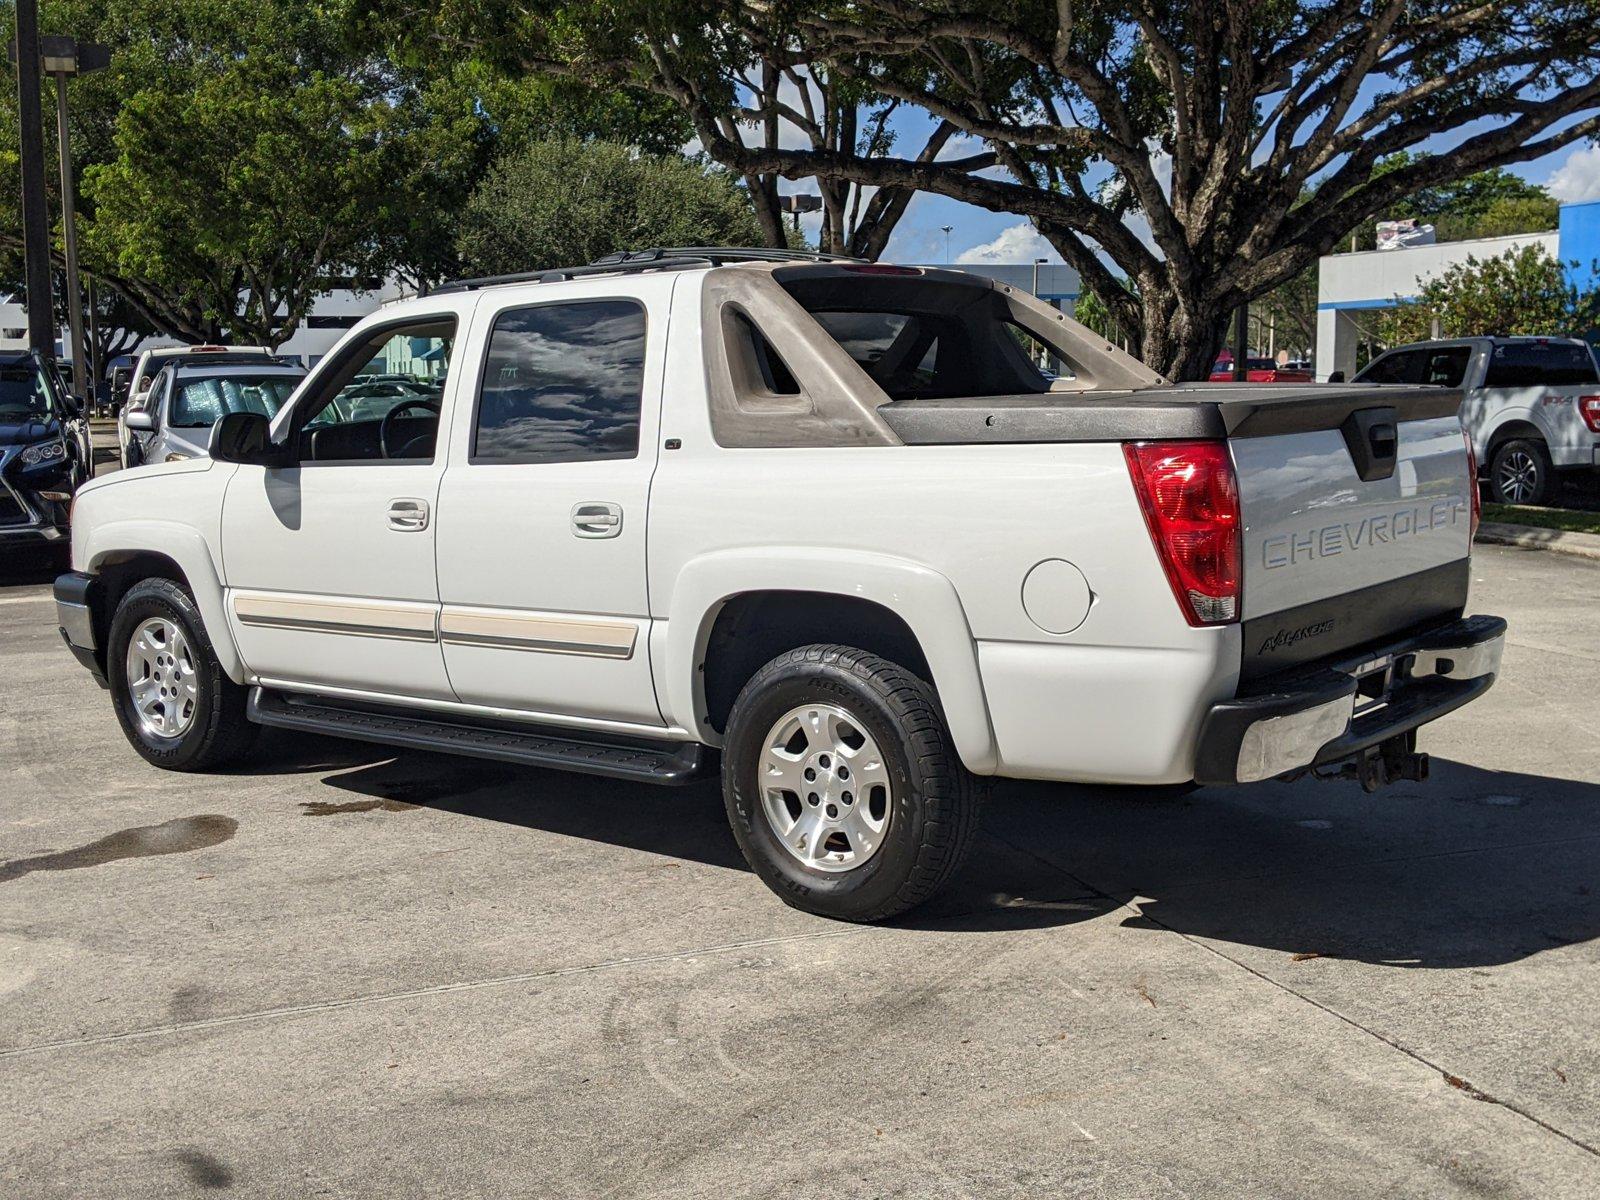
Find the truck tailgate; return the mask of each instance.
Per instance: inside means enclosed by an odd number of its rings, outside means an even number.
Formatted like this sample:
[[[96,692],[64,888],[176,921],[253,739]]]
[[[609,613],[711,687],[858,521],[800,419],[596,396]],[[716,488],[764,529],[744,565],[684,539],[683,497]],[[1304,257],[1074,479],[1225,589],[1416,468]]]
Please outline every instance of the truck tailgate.
[[[1372,395],[1372,405],[1350,411],[1336,426],[1229,439],[1239,482],[1242,520],[1244,677],[1250,678],[1350,649],[1444,615],[1460,615],[1467,597],[1472,495],[1465,441],[1456,415],[1437,415],[1437,405],[1406,405],[1404,398],[1386,390]]]

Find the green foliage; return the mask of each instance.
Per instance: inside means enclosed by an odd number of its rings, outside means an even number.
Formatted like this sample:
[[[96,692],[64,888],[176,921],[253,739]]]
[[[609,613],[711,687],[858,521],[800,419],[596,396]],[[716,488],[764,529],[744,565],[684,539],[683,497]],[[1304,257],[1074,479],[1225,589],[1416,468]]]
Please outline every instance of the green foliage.
[[[1469,258],[1428,283],[1416,297],[1385,311],[1377,318],[1377,336],[1389,346],[1431,338],[1435,317],[1442,337],[1495,335],[1584,335],[1600,324],[1600,292],[1581,293],[1566,280],[1562,265],[1539,246],[1529,246],[1487,259]]]
[[[466,201],[502,148],[550,135],[613,136],[660,152],[688,140],[687,122],[674,106],[621,92],[602,94],[571,82],[508,76],[464,55],[433,53],[398,62],[349,0],[44,0],[40,25],[115,46],[111,69],[71,81],[73,154],[77,164],[81,265],[152,329],[188,340],[235,339],[279,343],[293,332],[319,293],[392,274],[417,284],[460,273],[455,257],[456,224]],[[10,287],[20,274],[15,76],[8,76],[0,98],[0,287]],[[60,208],[53,144],[48,179],[53,211]],[[11,12],[0,10],[0,24],[9,32]]]
[[[1121,339],[1127,336],[1127,329],[1120,328],[1115,316],[1098,294],[1091,288],[1083,288],[1074,304],[1073,317],[1079,324],[1108,339]],[[1119,280],[1125,291],[1132,291],[1125,282]]]
[[[753,245],[760,235],[746,194],[731,174],[677,156],[647,155],[622,144],[565,139],[534,142],[498,161],[465,206],[457,246],[463,268],[468,274],[487,275],[545,269],[588,262],[614,251],[673,245]]]
[[[1556,227],[1559,203],[1542,188],[1504,169],[1494,167],[1445,184],[1423,188],[1390,206],[1379,219],[1413,219],[1434,225],[1440,242],[1547,231]],[[1377,177],[1418,163],[1427,156],[1398,153],[1378,163],[1373,172]],[[1357,249],[1370,250],[1375,247],[1375,221],[1364,223],[1356,232]],[[1338,248],[1349,249],[1347,241]]]

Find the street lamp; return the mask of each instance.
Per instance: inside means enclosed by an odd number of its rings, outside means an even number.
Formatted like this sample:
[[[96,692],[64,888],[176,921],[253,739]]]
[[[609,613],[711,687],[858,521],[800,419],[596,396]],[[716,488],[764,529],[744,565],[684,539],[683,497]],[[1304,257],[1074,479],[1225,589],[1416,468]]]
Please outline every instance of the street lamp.
[[[57,98],[57,131],[59,144],[67,299],[71,339],[74,393],[86,401],[93,400],[86,387],[85,343],[83,337],[83,305],[79,279],[75,222],[75,195],[69,137],[67,94],[67,78],[109,66],[110,48],[104,45],[80,42],[69,36],[48,36],[40,39],[43,72],[55,78]]]
[[[945,247],[946,253],[944,257],[944,261],[947,265],[951,262],[950,253],[950,236],[953,230],[953,226],[949,225],[941,226],[942,231],[945,236]]]
[[[822,199],[818,194],[792,193],[780,197],[780,210],[791,214],[793,219],[793,227],[797,232],[800,228],[800,217],[802,213],[808,213],[820,210],[822,206]]]

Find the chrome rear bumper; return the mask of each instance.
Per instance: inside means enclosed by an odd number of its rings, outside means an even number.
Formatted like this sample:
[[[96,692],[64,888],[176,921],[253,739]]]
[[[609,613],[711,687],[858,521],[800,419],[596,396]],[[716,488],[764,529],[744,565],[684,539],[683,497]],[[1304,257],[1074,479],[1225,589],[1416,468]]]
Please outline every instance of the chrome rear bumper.
[[[1256,681],[1245,695],[1214,705],[1203,719],[1195,766],[1195,780],[1206,786],[1260,781],[1312,767],[1342,762],[1463,706],[1487,690],[1499,672],[1506,625],[1501,617],[1475,616],[1442,624],[1346,661]]]

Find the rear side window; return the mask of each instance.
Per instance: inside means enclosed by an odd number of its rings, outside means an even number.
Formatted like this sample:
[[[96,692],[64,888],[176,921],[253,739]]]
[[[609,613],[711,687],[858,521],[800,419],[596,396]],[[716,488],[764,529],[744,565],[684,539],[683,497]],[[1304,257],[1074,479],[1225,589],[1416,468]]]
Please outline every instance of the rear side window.
[[[1379,384],[1407,384],[1420,382],[1426,351],[1408,350],[1386,354],[1371,364],[1357,377],[1356,382]]]
[[[1462,385],[1471,354],[1471,348],[1466,346],[1443,348],[1430,353],[1422,382],[1427,384],[1454,388]]]
[[[534,306],[506,311],[497,317],[490,336],[478,405],[472,453],[473,461],[539,463],[636,457],[642,404],[646,323],[643,307],[631,300],[603,300]]]
[[[1594,361],[1587,346],[1575,344],[1526,342],[1499,344],[1492,349],[1484,386],[1491,388],[1508,388],[1589,384],[1597,381]]]

